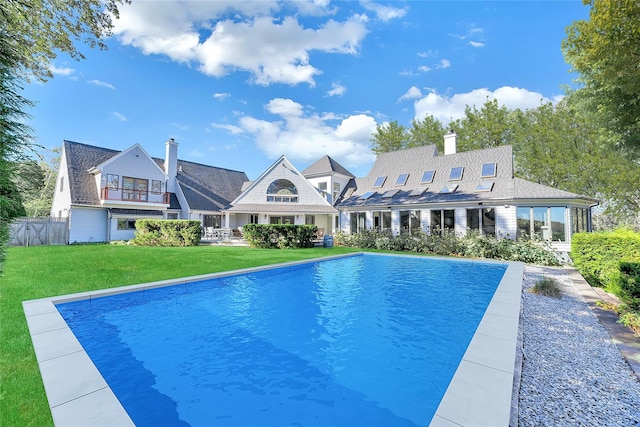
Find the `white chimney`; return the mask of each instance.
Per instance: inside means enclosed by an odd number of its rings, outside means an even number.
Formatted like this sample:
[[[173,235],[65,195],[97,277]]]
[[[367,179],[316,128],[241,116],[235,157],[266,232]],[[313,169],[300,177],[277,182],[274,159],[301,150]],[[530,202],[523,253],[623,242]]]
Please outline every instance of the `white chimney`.
[[[457,135],[452,129],[450,132],[444,135],[444,155],[456,154],[457,150]]]
[[[165,143],[166,147],[165,163],[164,164],[165,172],[168,176],[167,188],[167,192],[176,192],[177,161],[177,153],[178,143],[173,139],[175,138],[171,138]]]

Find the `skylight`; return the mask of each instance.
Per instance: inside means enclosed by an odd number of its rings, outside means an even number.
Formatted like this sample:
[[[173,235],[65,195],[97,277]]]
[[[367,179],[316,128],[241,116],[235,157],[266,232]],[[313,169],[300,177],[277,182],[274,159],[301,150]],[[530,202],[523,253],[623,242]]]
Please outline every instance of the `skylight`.
[[[458,187],[458,185],[456,184],[450,184],[441,189],[440,193],[445,194],[451,194],[455,192]]]
[[[452,167],[450,173],[449,179],[450,181],[461,180],[462,178],[464,168],[462,167]]]
[[[365,200],[371,197],[371,196],[376,193],[374,192],[369,191],[361,195],[358,199],[361,200]]]
[[[481,182],[476,186],[475,191],[480,192],[487,192],[491,191],[494,184],[494,182],[492,181],[485,181]]]
[[[408,173],[403,173],[399,175],[396,182],[396,186],[401,186],[405,185],[409,175]]]
[[[382,197],[385,198],[390,198],[396,195],[399,191],[398,189],[394,189],[386,192]]]
[[[486,163],[482,165],[481,178],[485,178],[494,177],[496,176],[496,163]]]
[[[414,197],[422,196],[425,192],[427,189],[427,187],[421,187],[423,188],[418,188],[413,190],[409,195],[409,196]]]
[[[383,186],[386,179],[386,176],[378,176],[373,186],[375,188],[381,187]]]
[[[424,184],[432,183],[434,178],[435,172],[434,170],[429,170],[424,172],[421,181],[421,183]]]

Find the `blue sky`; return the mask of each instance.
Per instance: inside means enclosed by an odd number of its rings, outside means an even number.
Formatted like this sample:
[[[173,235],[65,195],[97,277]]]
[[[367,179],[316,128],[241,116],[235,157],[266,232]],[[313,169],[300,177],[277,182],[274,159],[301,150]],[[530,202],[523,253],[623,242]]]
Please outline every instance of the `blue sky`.
[[[253,180],[284,153],[301,171],[327,153],[358,176],[366,175],[374,159],[369,142],[376,125],[395,120],[409,127],[412,119],[431,114],[446,122],[463,116],[465,105],[482,105],[489,97],[510,108],[534,108],[542,101],[557,101],[574,78],[560,51],[566,27],[576,20],[588,18],[589,9],[579,1],[293,1],[136,1],[123,7],[106,52],[82,47],[87,59],[78,62],[61,55],[52,63],[53,79],[45,83],[30,82],[23,95],[38,104],[31,112],[37,143],[47,148],[60,146],[64,139],[123,150],[138,142],[154,157],[164,157],[164,142],[170,137],[179,142],[179,158],[246,172]]]

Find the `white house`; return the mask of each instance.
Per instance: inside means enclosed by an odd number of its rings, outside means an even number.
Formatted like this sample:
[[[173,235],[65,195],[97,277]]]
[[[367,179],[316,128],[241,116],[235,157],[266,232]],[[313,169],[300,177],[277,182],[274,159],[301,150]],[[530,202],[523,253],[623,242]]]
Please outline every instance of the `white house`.
[[[338,216],[338,210],[332,206],[326,191],[320,190],[316,187],[283,156],[274,163],[256,180],[248,184],[242,193],[231,202],[231,206],[226,210],[228,222],[226,227],[237,228],[249,223],[262,224],[315,224],[322,233],[329,233],[333,232]],[[330,176],[322,182],[328,183]]]
[[[445,154],[439,155],[435,145],[431,145],[380,154],[367,176],[353,180],[336,204],[340,214],[340,228],[346,232],[355,232],[365,229],[390,230],[394,235],[415,230],[422,230],[430,233],[450,230],[462,235],[473,229],[483,234],[510,238],[534,236],[550,241],[557,250],[570,251],[571,236],[575,232],[591,230],[591,208],[598,203],[595,199],[567,192],[514,177],[512,146],[508,146],[457,153],[455,133],[445,135]]]
[[[176,141],[166,141],[166,160],[152,159],[138,143],[123,152],[65,141],[51,215],[69,218],[69,242],[107,241],[133,238],[136,218],[199,219],[205,228],[239,228],[248,223],[269,224],[315,224],[322,233],[357,232],[365,229],[388,230],[395,235],[420,230],[430,233],[452,231],[462,235],[472,229],[482,234],[510,238],[534,236],[550,241],[557,250],[569,252],[572,233],[591,230],[591,208],[598,203],[595,199],[545,186],[515,177],[512,148],[508,146],[458,153],[455,133],[445,135],[445,153],[440,156],[434,144],[379,155],[367,176],[358,179],[330,156],[325,156],[301,172],[283,155],[252,183],[243,172],[178,160]]]
[[[57,180],[51,211],[51,216],[69,219],[69,242],[104,242],[114,240],[128,240],[134,236],[136,219],[145,218],[172,219],[196,219],[207,225],[220,227],[223,222],[222,209],[228,206],[230,201],[240,194],[243,183],[248,180],[246,173],[179,160],[177,156],[178,143],[171,139],[165,143],[166,155],[164,160],[151,158],[140,145],[136,144],[124,151],[118,151],[64,140]]]

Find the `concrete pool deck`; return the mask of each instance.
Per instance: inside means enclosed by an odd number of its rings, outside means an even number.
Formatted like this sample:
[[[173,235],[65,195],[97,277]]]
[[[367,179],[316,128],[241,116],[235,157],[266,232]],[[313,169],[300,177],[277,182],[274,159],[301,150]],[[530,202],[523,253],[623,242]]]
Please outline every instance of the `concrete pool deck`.
[[[27,301],[22,303],[55,426],[134,426],[133,422],[56,308],[55,304],[139,291],[244,273],[266,270],[359,254],[351,254],[342,256],[332,257],[176,279]],[[442,258],[454,262],[493,263],[507,265],[507,269],[467,349],[431,422],[430,426],[474,426],[479,425],[508,426],[510,421],[516,362],[524,267],[522,263],[481,260]]]

